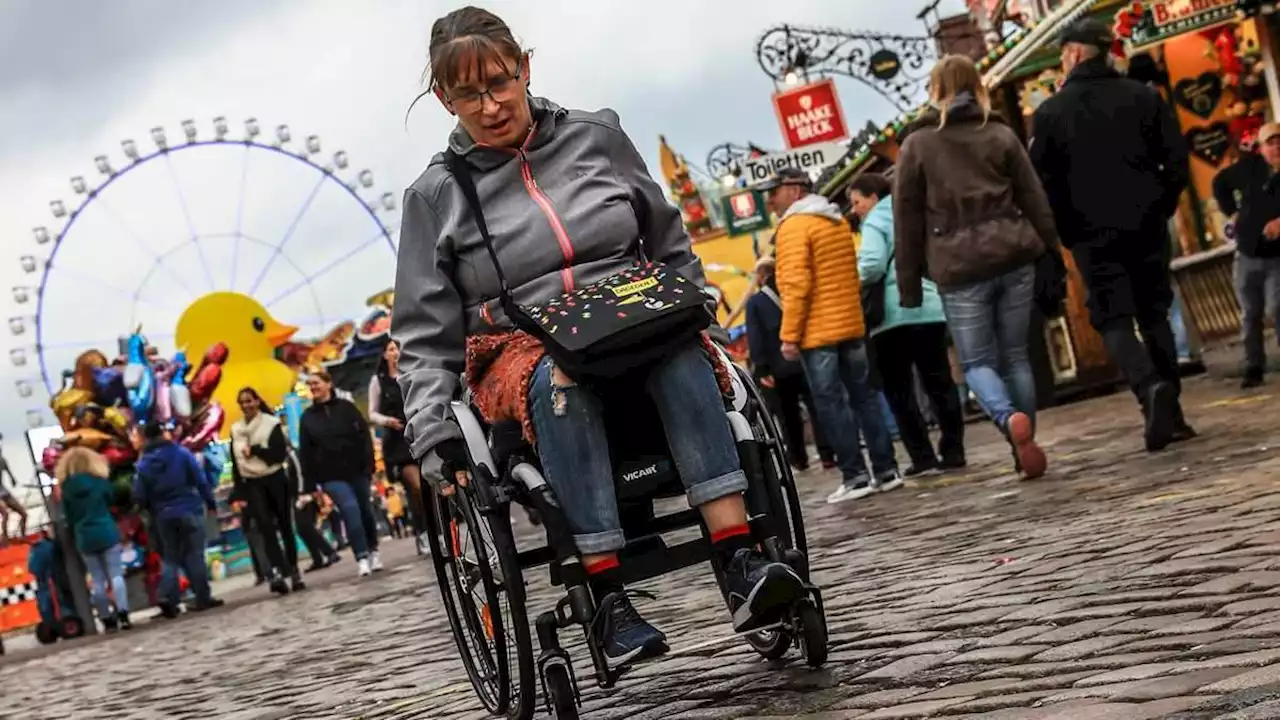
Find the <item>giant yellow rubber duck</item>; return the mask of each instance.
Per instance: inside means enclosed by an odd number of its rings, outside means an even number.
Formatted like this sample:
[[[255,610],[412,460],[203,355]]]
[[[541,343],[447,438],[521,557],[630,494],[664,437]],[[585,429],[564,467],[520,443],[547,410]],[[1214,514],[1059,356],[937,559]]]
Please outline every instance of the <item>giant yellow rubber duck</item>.
[[[236,402],[237,393],[244,387],[253,387],[272,408],[280,405],[297,380],[296,373],[283,363],[275,360],[274,351],[290,339],[299,329],[275,320],[259,302],[244,294],[233,292],[214,292],[197,299],[180,316],[176,330],[176,346],[184,349],[196,365],[207,349],[219,342],[225,343],[230,351],[222,370],[222,377],[213,396],[225,410],[227,418],[221,433],[223,438],[228,437],[231,425],[243,417]]]

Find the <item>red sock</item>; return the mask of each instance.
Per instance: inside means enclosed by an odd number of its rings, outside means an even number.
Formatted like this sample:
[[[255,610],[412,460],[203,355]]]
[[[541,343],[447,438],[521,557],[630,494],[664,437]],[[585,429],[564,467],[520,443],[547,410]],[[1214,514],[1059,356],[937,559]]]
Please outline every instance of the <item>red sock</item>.
[[[754,547],[755,543],[748,525],[743,524],[726,528],[713,532],[710,537],[713,550],[723,565],[727,565],[740,549],[750,549]]]
[[[620,563],[617,555],[613,554],[606,557],[583,565],[588,577],[588,583],[598,604],[609,594],[622,591],[624,588],[617,576]]]
[[[584,564],[584,569],[588,575],[599,575],[608,571],[616,569],[621,566],[617,555],[613,554],[604,558],[596,560],[589,564]]]

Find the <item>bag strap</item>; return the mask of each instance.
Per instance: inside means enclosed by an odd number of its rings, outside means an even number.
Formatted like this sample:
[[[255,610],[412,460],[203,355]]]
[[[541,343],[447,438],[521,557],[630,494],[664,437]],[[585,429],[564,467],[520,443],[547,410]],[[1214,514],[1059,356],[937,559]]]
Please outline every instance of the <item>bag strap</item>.
[[[453,175],[469,206],[475,223],[496,272],[500,287],[500,301],[504,310],[513,321],[516,316],[512,309],[515,305],[502,267],[498,258],[487,224],[473,177],[463,158],[451,149],[444,151],[445,164],[449,171]]]
[[[770,299],[774,304],[780,308],[782,307],[780,299],[776,292],[769,286],[766,285],[760,288],[760,292]]]

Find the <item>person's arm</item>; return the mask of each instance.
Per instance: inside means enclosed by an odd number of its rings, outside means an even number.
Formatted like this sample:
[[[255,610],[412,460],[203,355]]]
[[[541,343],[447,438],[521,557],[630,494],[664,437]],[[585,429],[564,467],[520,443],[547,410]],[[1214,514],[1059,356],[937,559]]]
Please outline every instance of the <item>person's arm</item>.
[[[1216,174],[1213,180],[1212,187],[1213,195],[1222,213],[1228,217],[1233,217],[1238,213],[1239,209],[1236,202],[1234,188],[1234,179],[1236,174],[1242,166],[1237,162],[1224,169]]]
[[[872,224],[862,223],[862,241],[857,256],[859,277],[863,287],[883,280],[887,273],[892,257],[892,241],[881,228]]]
[[[268,443],[265,448],[250,444],[249,449],[250,455],[257,458],[270,465],[275,465],[285,462],[288,447],[281,425],[275,425],[268,438]]]
[[[304,492],[308,494],[315,492],[318,467],[315,458],[314,442],[306,428],[305,417],[300,425],[298,456],[301,473],[301,484]]]
[[[393,427],[399,422],[394,418],[379,412],[381,395],[381,383],[378,375],[375,374],[370,380],[368,391],[368,419],[371,424],[380,427]]]
[[[372,477],[375,469],[376,462],[371,429],[363,415],[353,403],[348,403],[361,438],[364,463],[363,469],[366,476]]]
[[[893,192],[895,233],[894,256],[900,300],[900,306],[910,308],[919,307],[923,302],[923,279],[925,271],[925,251],[927,240],[927,183],[922,164],[917,154],[919,135],[908,139],[901,148],[895,167]]]
[[[769,341],[774,339],[766,338],[766,329],[760,314],[757,298],[753,297],[747,301],[745,312],[745,319],[747,330],[748,352],[757,377],[769,377],[774,373],[770,365]]]
[[[1026,151],[1011,130],[1007,134],[1005,156],[1006,169],[1011,180],[1015,202],[1047,247],[1058,247],[1061,243],[1052,209],[1040,179]]]
[[[1154,106],[1155,118],[1153,122],[1154,136],[1152,140],[1152,150],[1154,159],[1159,163],[1159,181],[1163,191],[1160,209],[1164,218],[1169,218],[1176,212],[1182,194],[1190,181],[1189,151],[1173,111],[1155,91],[1151,91],[1154,98]]]
[[[439,219],[429,200],[410,187],[404,197],[395,287],[396,298],[391,319],[391,333],[401,344],[401,373],[398,380],[404,393],[407,422],[406,434],[415,458],[423,458],[442,441],[461,438],[461,431],[452,420],[451,402],[458,392],[465,361],[465,320],[462,300],[452,280],[453,261],[438,252],[442,232]],[[304,459],[304,475],[312,474]]]
[[[133,487],[133,498],[136,504],[141,508],[149,510],[150,508],[147,485],[145,481],[143,473],[140,468],[135,471]]]
[[[776,232],[776,282],[782,303],[782,322],[780,334],[780,342],[798,345],[801,341],[809,312],[813,283],[813,271],[809,236],[803,229],[803,223],[782,221]]]
[[[184,449],[184,461],[187,471],[189,483],[195,486],[203,499],[206,507],[211,511],[216,511],[217,505],[216,497],[211,484],[208,480],[195,455],[191,451]]]

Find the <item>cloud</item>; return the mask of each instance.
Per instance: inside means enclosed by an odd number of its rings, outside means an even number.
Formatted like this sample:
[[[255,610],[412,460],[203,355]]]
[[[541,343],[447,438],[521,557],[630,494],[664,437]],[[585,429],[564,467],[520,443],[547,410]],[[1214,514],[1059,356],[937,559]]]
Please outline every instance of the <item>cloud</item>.
[[[455,5],[438,2],[319,0],[304,3],[252,0],[173,4],[162,0],[31,0],[0,4],[0,208],[7,255],[0,258],[0,289],[37,283],[18,268],[18,255],[47,251],[30,240],[33,225],[57,226],[47,207],[54,197],[75,205],[67,178],[79,174],[94,182],[93,157],[106,153],[117,168],[127,164],[118,144],[125,137],[147,145],[150,128],[162,124],[173,144],[181,139],[180,121],[191,117],[208,138],[213,116],[227,116],[237,137],[246,118],[256,117],[267,134],[284,122],[293,130],[293,147],[311,133],[321,137],[323,164],[340,148],[351,157],[350,181],[360,169],[372,169],[376,187],[359,191],[367,202],[407,186],[442,146],[453,121],[432,99],[426,98],[406,121],[405,111],[419,88],[430,23]],[[768,27],[785,23],[921,35],[914,4],[853,0],[841,4],[823,0],[690,2],[686,1],[513,0],[485,4],[506,19],[524,43],[534,48],[533,89],[565,106],[614,109],[655,172],[659,133],[698,165],[714,145],[728,141],[780,148],[782,142],[769,101],[774,85],[756,64],[755,42]],[[316,184],[316,174],[298,163],[233,150],[218,152],[183,151],[131,173],[91,204],[61,248],[49,283],[47,344],[68,343],[61,355],[73,357],[78,337],[108,340],[141,318],[162,337],[183,305],[210,285],[227,285],[234,265],[238,288],[248,288]],[[327,184],[314,199],[286,245],[291,261],[273,261],[262,291],[284,292],[305,275],[336,263],[335,271],[281,301],[283,320],[355,316],[365,295],[391,283],[390,253],[341,258],[377,230],[344,190]],[[854,80],[839,79],[839,89],[851,127],[894,115],[891,104]],[[26,426],[24,412],[45,400],[18,401],[12,393],[0,412],[0,429],[14,439]],[[14,369],[6,362],[0,369],[0,394],[11,393],[16,378],[32,376],[32,367]],[[237,221],[262,243],[213,238],[192,244],[189,236],[233,234]],[[22,469],[26,459],[10,443],[10,462]],[[29,334],[9,340],[13,347],[34,342]],[[13,316],[34,311],[31,304],[11,307]],[[393,229],[399,220],[382,213]]]

